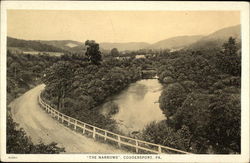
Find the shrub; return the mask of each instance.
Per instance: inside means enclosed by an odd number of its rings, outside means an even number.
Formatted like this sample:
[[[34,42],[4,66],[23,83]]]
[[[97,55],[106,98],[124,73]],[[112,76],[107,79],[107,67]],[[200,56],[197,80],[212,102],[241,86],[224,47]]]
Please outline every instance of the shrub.
[[[191,136],[189,130],[190,129],[186,126],[182,126],[182,128],[176,131],[172,128],[167,126],[165,121],[162,121],[158,123],[154,122],[151,123],[144,128],[142,136],[144,139],[146,141],[158,144],[162,144],[162,145],[171,147],[182,150],[186,151],[190,151],[191,150],[190,147],[191,147],[190,140]]]
[[[163,82],[163,83],[168,84],[174,83],[174,79],[172,77],[166,76],[168,77],[164,77]]]

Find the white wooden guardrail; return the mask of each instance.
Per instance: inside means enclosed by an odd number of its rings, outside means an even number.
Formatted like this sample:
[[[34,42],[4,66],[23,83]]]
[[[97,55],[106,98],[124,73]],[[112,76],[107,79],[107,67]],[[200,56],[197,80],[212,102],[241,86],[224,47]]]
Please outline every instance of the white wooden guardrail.
[[[42,100],[41,95],[42,94],[39,94],[38,99],[39,103],[43,109],[53,117],[67,126],[72,126],[75,131],[80,129],[80,130],[84,135],[86,132],[91,133],[91,134],[94,139],[98,136],[104,138],[104,141],[110,140],[111,141],[117,143],[120,148],[121,146],[122,145],[134,148],[136,153],[139,153],[139,150],[146,151],[148,152],[157,154],[166,153],[170,151],[177,153],[186,154],[193,154],[188,152],[187,152],[169,147],[144,141],[117,134],[97,127],[80,121],[74,118],[68,116],[60,112],[53,108]]]

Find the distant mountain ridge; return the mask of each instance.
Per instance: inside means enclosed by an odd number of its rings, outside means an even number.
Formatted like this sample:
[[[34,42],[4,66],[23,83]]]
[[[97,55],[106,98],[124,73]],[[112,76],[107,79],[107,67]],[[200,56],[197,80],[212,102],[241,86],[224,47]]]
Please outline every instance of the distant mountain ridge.
[[[112,50],[110,49],[116,48],[120,51],[129,50],[135,50],[147,48],[150,44],[149,43],[141,42],[135,42],[119,43],[114,43],[102,42],[101,44],[100,42],[100,47],[103,49],[108,50]]]
[[[241,32],[240,27],[241,27],[240,25],[236,25],[236,26],[227,27],[219,30],[208,35],[201,40],[205,40],[203,39],[207,40],[220,39],[228,39],[228,37],[229,35],[235,38],[239,39],[241,37],[240,30]]]
[[[229,37],[237,38],[236,39],[236,41],[240,42],[241,40],[241,27],[240,25],[236,25],[236,26],[227,27],[214,32],[206,36],[201,38],[201,39],[187,47],[187,48],[191,49],[196,50],[204,48],[209,48],[220,47],[224,44],[223,43],[227,41]]]
[[[47,41],[41,40],[37,40],[40,42],[44,44],[50,45],[58,48],[66,50],[70,50],[71,48],[75,48],[74,47],[83,45],[83,43],[77,41],[67,40],[51,40]]]
[[[111,49],[116,48],[120,51],[130,50],[130,51],[142,49],[183,49],[181,48],[197,49],[215,47],[219,47],[231,36],[235,38],[239,41],[241,37],[240,31],[240,24],[235,26],[227,27],[216,31],[208,35],[204,36],[198,35],[184,36],[180,36],[174,37],[159,41],[153,44],[151,44],[144,42],[137,42],[115,43],[103,42],[99,43],[101,51],[102,50],[110,51]],[[15,47],[26,50],[44,51],[61,52],[65,52],[82,53],[86,48],[83,42],[74,41],[70,40],[52,40],[48,41],[42,40],[26,40],[16,39],[11,37],[7,37],[7,47]]]
[[[203,37],[205,36],[199,35],[193,35],[191,36],[179,36],[170,38],[163,40],[160,41],[150,45],[149,48],[154,49],[177,49],[181,48],[185,46],[187,46],[197,41]]]
[[[38,41],[29,40],[25,40],[13,38],[11,37],[7,37],[7,47],[10,47],[19,48],[23,51],[38,51],[43,52],[41,51],[52,52],[64,52],[64,50],[60,48],[50,45],[44,44]]]
[[[129,50],[150,49],[176,49],[180,48],[184,46],[187,46],[195,42],[203,37],[204,36],[196,35],[194,36],[182,36],[174,37],[159,41],[153,44],[151,44],[144,42],[137,42],[119,43],[100,43],[100,47],[107,50],[111,50],[112,48],[116,48],[120,51]]]

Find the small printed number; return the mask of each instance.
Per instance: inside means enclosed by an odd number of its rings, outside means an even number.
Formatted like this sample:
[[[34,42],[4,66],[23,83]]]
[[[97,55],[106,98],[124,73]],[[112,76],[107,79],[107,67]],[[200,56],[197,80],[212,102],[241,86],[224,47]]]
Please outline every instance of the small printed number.
[[[7,158],[12,159],[17,159],[17,157],[15,156],[10,156]]]

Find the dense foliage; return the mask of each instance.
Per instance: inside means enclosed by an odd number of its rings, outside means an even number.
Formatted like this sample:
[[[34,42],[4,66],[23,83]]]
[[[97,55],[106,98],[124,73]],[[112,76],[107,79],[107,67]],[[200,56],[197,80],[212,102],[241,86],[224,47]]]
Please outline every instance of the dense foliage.
[[[43,72],[46,67],[48,67],[59,60],[59,58],[46,55],[41,55],[19,54],[14,54],[9,51],[7,51],[7,102],[9,102],[32,87],[36,85],[40,82],[40,79],[43,75],[42,71]]]
[[[164,122],[149,125],[144,131],[144,135],[145,139],[155,143],[159,142],[165,145],[196,153],[240,153],[240,130],[240,119],[241,115],[240,94],[241,61],[239,53],[240,51],[236,44],[235,39],[229,38],[228,42],[224,44],[222,49],[212,49],[193,52],[188,50],[184,51],[178,51],[162,56],[159,60],[160,66],[158,70],[159,80],[165,84],[165,88],[160,97],[160,107],[168,119]],[[177,143],[171,139],[177,137]],[[155,130],[159,130],[159,132],[151,132]],[[187,141],[185,135],[189,135]],[[172,133],[170,137],[168,132]]]
[[[140,60],[126,59],[128,60],[119,60],[111,58],[107,59],[98,65],[87,62],[83,60],[73,59],[69,60],[69,57],[68,59],[59,62],[53,65],[53,66],[46,70],[46,75],[44,78],[44,82],[46,85],[44,96],[53,105],[57,108],[62,112],[66,114],[88,123],[95,125],[99,127],[107,128],[111,130],[115,129],[114,125],[115,125],[114,121],[100,114],[97,106],[104,102],[106,98],[112,95],[121,91],[131,83],[136,81],[142,77],[140,71],[143,66],[145,66],[145,62]]]
[[[177,131],[170,127],[166,126],[166,125],[165,121],[158,122],[160,123],[153,122],[146,126],[145,130],[143,132],[142,136],[145,141],[152,142],[158,144],[160,144],[166,146],[177,148],[180,150],[187,151],[190,147],[190,141],[192,137],[188,127],[186,126],[182,126],[182,128],[177,130]]]
[[[217,54],[218,59],[217,62],[217,66],[222,72],[233,75],[234,76],[240,76],[241,74],[241,57],[239,53],[237,53],[237,52],[239,48],[237,44],[236,45],[236,41],[234,38],[230,37],[228,41],[229,42],[224,43],[223,45],[223,49],[221,53]]]

